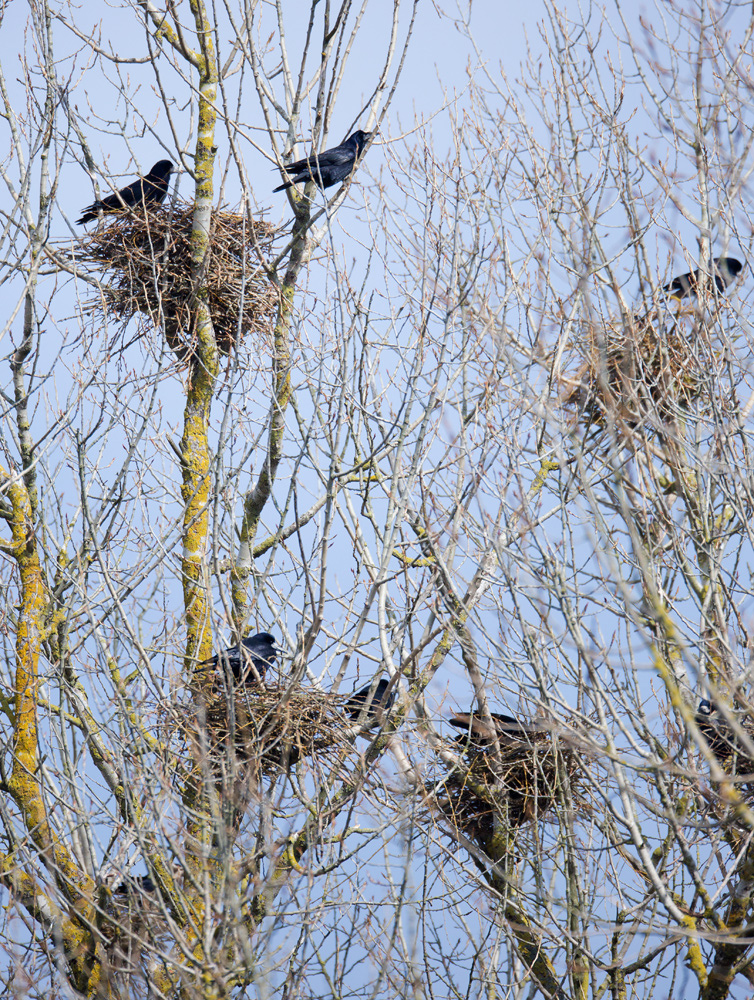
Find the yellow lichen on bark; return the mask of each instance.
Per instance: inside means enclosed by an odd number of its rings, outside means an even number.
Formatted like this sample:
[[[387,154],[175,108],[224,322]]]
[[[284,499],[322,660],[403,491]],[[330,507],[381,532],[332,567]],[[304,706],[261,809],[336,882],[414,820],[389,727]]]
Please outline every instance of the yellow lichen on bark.
[[[38,552],[30,496],[21,478],[9,478],[8,494],[13,512],[11,523],[12,541],[10,552],[18,565],[20,585],[19,615],[16,637],[16,666],[14,690],[15,719],[12,768],[7,787],[23,815],[25,825],[48,866],[84,918],[84,922],[68,919],[61,920],[60,933],[68,957],[78,977],[79,984],[89,986],[93,980],[100,981],[99,960],[93,955],[89,958],[86,971],[79,963],[79,957],[92,950],[92,936],[85,926],[93,922],[95,913],[92,903],[94,883],[80,868],[66,846],[54,833],[50,826],[38,776],[39,755],[38,716],[39,656],[42,642],[45,637],[45,621],[48,599]],[[33,897],[50,906],[50,899],[28,876],[24,876]],[[4,871],[3,875],[13,884],[22,874]]]
[[[183,468],[182,496],[184,508],[182,575],[187,628],[186,667],[190,670],[197,660],[207,658],[211,652],[211,635],[209,627],[209,612],[210,606],[204,574],[204,560],[209,526],[210,474],[210,453],[207,430],[214,377],[207,373],[192,380],[187,396],[182,444]]]
[[[208,436],[209,415],[218,368],[218,352],[205,289],[202,284],[205,257],[208,249],[213,192],[217,81],[216,61],[209,24],[202,4],[194,2],[192,6],[201,49],[198,67],[200,76],[198,130],[195,155],[196,195],[192,236],[192,272],[194,287],[195,343],[186,402],[182,443],[182,494],[184,514],[182,575],[187,629],[186,668],[189,672],[197,661],[208,657],[211,652],[210,611],[211,604],[205,579],[204,562],[209,530],[210,474],[211,454]]]
[[[15,715],[16,724],[13,767],[11,782],[14,793],[30,799],[29,793],[36,784],[36,772],[38,757],[37,722],[37,695],[39,654],[44,633],[44,623],[47,600],[35,539],[31,505],[26,488],[17,480],[11,483],[8,491],[13,511],[12,527],[13,553],[19,569],[20,581],[20,609],[16,638]],[[35,819],[34,826],[42,818],[43,810]]]
[[[202,0],[191,0],[200,52],[194,62],[199,74],[199,116],[194,162],[196,189],[191,241],[192,307],[194,341],[188,381],[181,446],[183,519],[182,583],[187,634],[184,667],[190,677],[197,662],[208,658],[212,650],[211,616],[212,600],[206,565],[210,523],[212,450],[209,435],[210,412],[218,370],[218,352],[204,277],[204,264],[209,245],[213,193],[217,82],[217,69],[211,29]],[[186,946],[193,959],[192,975],[199,995],[210,1000],[223,993],[212,973],[212,961],[206,950],[213,906],[207,904],[204,886],[218,882],[220,866],[216,857],[215,823],[209,793],[199,777],[203,770],[198,765],[195,778],[188,781],[183,798],[190,817],[186,834],[186,864],[190,877],[186,895]],[[174,987],[172,969],[162,977],[165,989]],[[213,682],[207,671],[200,683]]]

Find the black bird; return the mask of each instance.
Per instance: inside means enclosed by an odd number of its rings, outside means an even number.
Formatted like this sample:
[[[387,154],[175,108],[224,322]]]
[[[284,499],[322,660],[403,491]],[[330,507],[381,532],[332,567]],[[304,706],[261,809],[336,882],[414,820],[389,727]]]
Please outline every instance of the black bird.
[[[505,744],[509,744],[513,742],[526,742],[531,735],[544,731],[539,727],[533,724],[523,723],[514,718],[503,713],[490,712],[490,716],[494,725],[498,740]],[[494,735],[479,713],[469,712],[456,712],[449,720],[451,725],[466,732],[473,739],[479,741],[488,741],[493,739]]]
[[[394,690],[387,692],[391,680],[383,678],[376,685],[372,682],[361,689],[353,693],[344,704],[343,709],[352,719],[358,720],[363,711],[366,719],[373,725],[381,723],[383,715],[390,711],[395,701],[395,694]]]
[[[721,759],[730,758],[733,752],[730,729],[726,721],[721,715],[717,706],[708,699],[702,699],[695,715],[695,721],[700,731],[707,741],[713,753]]]
[[[156,891],[156,886],[149,874],[138,876],[129,876],[114,889],[114,892],[123,896],[138,896],[144,893],[152,893]]]
[[[86,207],[81,218],[77,220],[77,224],[84,224],[98,217],[98,212],[111,213],[139,207],[143,205],[160,205],[168,192],[170,175],[175,166],[168,160],[159,160],[146,176],[137,180],[118,191]]]
[[[284,166],[284,171],[292,178],[274,189],[274,193],[286,189],[295,184],[312,180],[322,189],[344,181],[352,171],[356,160],[373,133],[359,130],[338,146]]]
[[[709,276],[700,269],[676,277],[662,289],[672,298],[682,299],[689,296],[698,296],[700,282],[711,290],[711,281]],[[721,257],[713,259],[712,278],[718,293],[722,294],[727,286],[736,278],[743,268],[743,264],[738,259],[730,257]]]
[[[459,773],[449,775],[448,780],[452,804],[449,811],[455,822],[465,823],[470,832],[485,839],[494,829],[494,815],[499,814],[512,826],[519,826],[544,815],[555,802],[555,790],[560,784],[560,768],[564,765],[569,775],[575,776],[579,769],[578,756],[572,752],[570,735],[556,724],[543,719],[533,722],[522,722],[504,713],[490,712],[491,726],[477,711],[455,712],[449,719],[451,725],[463,731],[454,740],[457,752],[463,754],[471,777],[483,784],[496,789],[499,796],[496,804],[466,787],[466,778]],[[500,752],[499,761],[491,751],[496,737]]]
[[[204,669],[221,665],[227,670],[229,669],[236,682],[255,682],[263,679],[267,669],[274,664],[278,654],[275,637],[266,631],[241,640],[240,644],[227,648],[199,665]]]
[[[713,750],[713,743],[718,734],[718,727],[720,720],[717,707],[709,699],[702,699],[699,704],[695,717],[695,721],[700,731],[705,737]]]
[[[705,738],[710,748],[726,770],[735,756],[737,760],[736,771],[741,774],[754,772],[754,762],[745,752],[731,726],[715,704],[707,699],[701,699],[694,721]],[[754,719],[748,715],[739,719],[738,723],[750,739],[754,742]]]

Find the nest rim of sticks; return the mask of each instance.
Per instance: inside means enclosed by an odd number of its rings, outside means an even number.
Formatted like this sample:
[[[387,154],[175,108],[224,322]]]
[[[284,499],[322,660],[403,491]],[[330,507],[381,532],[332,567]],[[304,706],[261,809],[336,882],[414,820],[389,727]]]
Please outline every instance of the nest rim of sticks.
[[[232,692],[215,688],[204,698],[199,698],[195,709],[183,723],[198,749],[203,743],[210,755],[232,748],[239,760],[253,765],[264,775],[285,771],[304,758],[316,757],[318,761],[329,755],[347,756],[354,748],[350,733],[359,731],[341,709],[348,697],[313,688],[294,686],[288,683],[267,682],[263,685],[235,685]]]
[[[114,317],[124,327],[136,317],[143,337],[151,328],[161,329],[171,350],[182,360],[192,354],[197,331],[192,327],[196,310],[191,307],[193,289],[189,265],[194,204],[175,200],[169,204],[107,215],[104,222],[81,237],[76,253],[77,263],[98,267],[103,274],[99,297],[90,301],[91,313]],[[202,278],[208,293],[208,303],[219,351],[227,355],[250,334],[269,335],[280,296],[266,269],[279,230],[268,222],[218,208],[212,208],[210,233]]]
[[[565,390],[561,398],[565,406],[576,410],[591,423],[603,424],[610,416],[615,423],[630,425],[666,418],[682,409],[689,409],[707,394],[710,378],[710,365],[713,357],[709,337],[697,311],[688,308],[663,319],[658,309],[651,309],[642,316],[631,315],[625,320],[614,318],[599,324],[589,320],[576,350],[582,361],[574,375],[561,377]]]
[[[696,717],[696,723],[705,739],[711,752],[725,775],[725,780],[744,789],[749,796],[754,792],[754,759],[743,741],[754,742],[754,714],[749,708],[743,712],[733,710],[729,713],[735,722],[733,726],[724,715],[715,720],[701,718],[698,711]],[[695,753],[704,756],[692,740],[691,745]]]
[[[572,789],[577,786],[583,765],[575,749],[565,744],[551,732],[527,733],[523,739],[499,740],[500,752],[498,756],[491,742],[463,735],[458,736],[445,745],[464,760],[465,770],[454,766],[442,779],[442,793],[435,797],[441,811],[457,826],[467,832],[487,836],[493,831],[495,814],[502,815],[512,830],[532,821],[542,821],[554,805],[560,785],[560,768],[564,766]]]

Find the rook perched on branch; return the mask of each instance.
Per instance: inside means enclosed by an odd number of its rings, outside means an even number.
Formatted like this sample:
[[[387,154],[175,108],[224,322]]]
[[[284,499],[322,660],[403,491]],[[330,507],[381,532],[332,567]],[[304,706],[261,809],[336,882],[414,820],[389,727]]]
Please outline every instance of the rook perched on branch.
[[[743,264],[737,258],[727,257],[714,258],[712,265],[712,278],[700,268],[676,277],[661,289],[672,298],[682,299],[689,296],[698,296],[700,288],[707,288],[710,292],[713,280],[718,293],[722,294],[727,286],[736,278],[743,268]]]
[[[394,690],[389,691],[391,680],[383,678],[375,686],[373,682],[351,695],[343,706],[345,712],[356,721],[365,712],[365,718],[373,725],[381,723],[383,715],[389,712],[395,700],[395,694]]]
[[[113,213],[142,206],[157,205],[161,204],[167,193],[170,175],[174,165],[170,160],[159,160],[146,176],[138,179],[120,190],[100,200],[94,202],[83,210],[84,214],[77,220],[77,224],[83,224],[97,218],[98,212]]]
[[[295,184],[312,180],[323,189],[345,180],[353,170],[357,158],[373,133],[359,130],[338,146],[284,166],[285,172],[293,178],[275,188],[274,192],[281,191]]]

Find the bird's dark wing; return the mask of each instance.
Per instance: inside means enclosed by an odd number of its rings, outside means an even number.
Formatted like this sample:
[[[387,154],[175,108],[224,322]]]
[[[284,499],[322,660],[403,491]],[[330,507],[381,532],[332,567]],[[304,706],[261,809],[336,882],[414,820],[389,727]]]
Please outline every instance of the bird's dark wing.
[[[221,666],[231,673],[235,681],[240,682],[262,680],[268,667],[274,664],[278,654],[275,637],[266,632],[243,639],[240,644],[226,648],[198,665],[197,672]]]
[[[688,296],[698,294],[700,281],[703,285],[708,283],[708,276],[702,273],[701,268],[676,277],[661,289],[671,296],[681,299]],[[719,257],[712,260],[712,279],[717,290],[721,294],[740,272],[743,266],[741,262],[735,258],[727,257]]]
[[[156,887],[154,882],[149,875],[143,875],[139,876],[129,876],[114,889],[114,892],[120,895],[137,897],[143,893],[151,893],[155,892]]]
[[[355,151],[343,144],[318,154],[313,154],[307,157],[284,166],[285,171],[290,174],[305,172],[311,172],[316,179],[317,169],[321,170],[328,167],[351,163],[355,160]]]
[[[525,740],[530,733],[536,731],[534,727],[521,723],[516,719],[503,713],[490,713],[493,721],[498,738],[518,740]],[[492,740],[494,736],[489,727],[484,722],[478,713],[468,712],[469,713],[457,712],[449,720],[450,724],[477,739]]]
[[[168,185],[167,181],[144,181],[143,188],[143,194],[141,200],[146,204],[160,204],[166,196]],[[138,197],[135,204],[139,203]]]
[[[511,726],[518,727],[522,729],[525,728],[525,724],[520,723],[519,720],[504,713],[492,712],[490,714],[496,725],[500,727]]]
[[[243,665],[239,656],[239,668],[248,667],[248,661],[250,661],[259,677],[263,677],[267,669],[275,663],[278,653],[274,636],[265,632],[242,640],[243,654]],[[242,669],[242,673],[252,675],[252,671]],[[237,680],[243,677],[237,675]]]
[[[99,211],[106,213],[117,212],[143,204],[159,204],[165,199],[169,185],[169,180],[173,165],[171,161],[165,160],[157,162],[146,177],[140,178],[116,192],[94,202],[83,210],[83,214],[76,224],[83,224],[96,218]]]
[[[375,721],[380,721],[381,714],[389,712],[395,701],[395,690],[388,691],[390,680],[382,678],[374,688],[374,692],[370,697],[373,687],[373,682],[352,694],[343,706],[344,711],[353,719],[357,719],[366,708],[366,718]]]
[[[316,172],[317,168],[325,154],[323,153],[319,158],[315,153],[311,156],[289,164],[284,165],[285,172],[289,174],[308,173],[312,171]]]
[[[318,157],[318,164],[320,168],[328,168],[342,166],[352,166],[355,161],[356,156],[356,152],[353,148],[342,145],[325,152]]]
[[[119,191],[116,195],[111,195],[107,201],[115,210],[124,204],[128,207],[132,207],[138,204],[144,199],[146,186],[145,180],[140,178]]]
[[[349,175],[354,166],[357,155],[372,133],[358,131],[338,146],[287,165],[283,168],[291,179],[275,188],[274,192],[286,189],[294,184],[312,180],[322,188],[326,188],[342,181]]]
[[[143,196],[143,182],[141,178],[117,192],[109,195],[104,198],[94,202],[83,210],[83,214],[76,224],[80,224],[90,221],[95,218],[100,210],[106,213],[122,210],[134,206]]]
[[[144,182],[141,178],[103,199],[101,203],[109,210],[118,210],[124,207],[132,207],[136,204],[141,201],[144,195]]]

